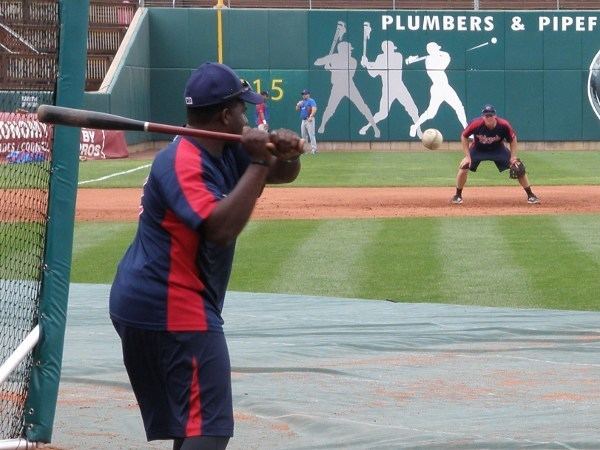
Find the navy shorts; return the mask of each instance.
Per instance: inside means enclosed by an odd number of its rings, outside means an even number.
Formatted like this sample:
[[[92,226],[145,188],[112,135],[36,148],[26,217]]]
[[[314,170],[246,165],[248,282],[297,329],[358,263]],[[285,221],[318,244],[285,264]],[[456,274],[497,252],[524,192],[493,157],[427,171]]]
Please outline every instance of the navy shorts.
[[[148,440],[184,438],[194,436],[233,437],[233,417],[230,360],[224,334],[219,332],[171,332],[140,329],[113,322],[122,342],[123,359],[132,387],[140,408]]]
[[[493,161],[500,172],[501,172],[510,168],[510,160],[511,154],[509,149],[504,146],[501,146],[494,149],[490,149],[480,150],[477,146],[473,146],[470,150],[471,161],[470,170],[475,173],[481,161]]]

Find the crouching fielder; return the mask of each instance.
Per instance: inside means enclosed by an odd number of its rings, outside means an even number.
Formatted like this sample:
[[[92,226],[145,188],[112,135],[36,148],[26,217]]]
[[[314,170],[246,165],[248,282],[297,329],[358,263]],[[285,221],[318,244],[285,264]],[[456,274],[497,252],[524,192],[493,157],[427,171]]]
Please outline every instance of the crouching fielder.
[[[517,157],[517,137],[510,123],[506,120],[497,116],[494,106],[488,104],[484,106],[481,117],[474,119],[464,130],[461,135],[461,142],[465,156],[460,163],[456,180],[456,192],[451,201],[454,205],[463,203],[462,191],[467,179],[469,170],[475,172],[482,161],[493,161],[500,172],[510,169],[510,178],[517,179],[527,194],[527,201],[531,204],[541,203],[539,198],[532,192],[524,165]],[[472,134],[473,142],[469,147],[469,138]],[[509,149],[504,145],[504,141],[509,142]]]

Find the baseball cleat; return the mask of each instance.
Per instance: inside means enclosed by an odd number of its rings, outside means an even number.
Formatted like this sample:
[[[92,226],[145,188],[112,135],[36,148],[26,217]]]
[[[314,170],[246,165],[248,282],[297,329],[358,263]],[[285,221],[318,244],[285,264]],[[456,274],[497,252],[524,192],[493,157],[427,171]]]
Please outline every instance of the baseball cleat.
[[[529,196],[527,201],[528,201],[529,204],[539,204],[540,202],[540,201],[538,197],[534,195],[530,196]]]
[[[456,204],[462,204],[463,200],[461,196],[459,195],[454,195],[451,200],[451,203]]]

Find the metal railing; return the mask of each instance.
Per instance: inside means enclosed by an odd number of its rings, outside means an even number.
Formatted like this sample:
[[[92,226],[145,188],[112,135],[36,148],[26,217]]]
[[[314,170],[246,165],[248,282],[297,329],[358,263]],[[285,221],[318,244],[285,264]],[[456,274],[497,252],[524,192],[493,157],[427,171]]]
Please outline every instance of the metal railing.
[[[55,80],[56,76],[56,54],[38,54],[0,53],[0,86],[5,89],[15,88],[19,88],[25,85],[29,86],[33,88],[46,89],[52,87],[50,80]]]
[[[101,83],[115,55],[92,55],[88,54],[87,62],[86,85],[86,90],[91,91],[97,90]]]
[[[130,23],[138,6],[137,2],[133,1],[132,2],[115,0],[90,0],[89,15],[90,24],[110,24],[126,26]]]
[[[36,24],[56,24],[58,2],[54,0],[30,0],[26,1],[20,0],[2,0],[0,3],[0,21],[5,23]],[[89,19],[90,25],[118,25],[125,26],[129,24],[138,6],[138,0],[90,0],[89,13]]]
[[[55,54],[12,54],[0,53],[0,86],[4,89],[19,89],[26,85],[31,89],[47,89],[54,86],[50,81],[56,78],[57,63]],[[87,61],[86,90],[96,90],[101,83],[115,55],[93,55],[89,54]]]
[[[118,49],[126,32],[126,27],[121,28],[90,28],[88,32],[87,43],[88,54],[90,53],[105,54],[110,54],[114,55]]]
[[[19,0],[10,0],[0,2],[0,17],[3,22],[14,23],[33,23],[56,24],[58,13],[58,2],[46,0],[33,0],[26,2]]]

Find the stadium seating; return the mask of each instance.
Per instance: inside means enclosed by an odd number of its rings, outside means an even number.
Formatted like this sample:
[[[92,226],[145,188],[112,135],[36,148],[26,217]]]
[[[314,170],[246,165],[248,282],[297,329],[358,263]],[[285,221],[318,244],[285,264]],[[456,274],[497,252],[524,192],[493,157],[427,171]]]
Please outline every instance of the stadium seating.
[[[56,22],[58,2],[54,0],[12,0],[0,2],[0,68],[0,89],[18,89],[24,86],[41,90],[49,89],[48,82],[55,79],[56,63],[56,35],[58,31]],[[97,90],[121,42],[137,8],[137,1],[109,0],[90,0],[88,42],[88,54],[86,84],[86,90]]]

